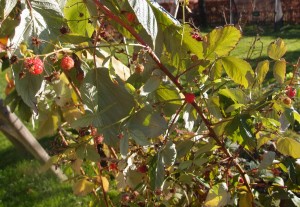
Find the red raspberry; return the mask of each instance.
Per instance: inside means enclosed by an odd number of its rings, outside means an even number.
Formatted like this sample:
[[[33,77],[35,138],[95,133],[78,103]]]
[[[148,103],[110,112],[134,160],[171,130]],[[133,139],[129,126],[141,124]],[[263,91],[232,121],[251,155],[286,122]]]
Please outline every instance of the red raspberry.
[[[115,163],[111,163],[109,166],[109,170],[111,171],[115,170],[116,172],[118,169],[118,165]]]
[[[101,135],[94,137],[94,142],[97,144],[101,144],[103,142],[104,138],[102,135]]]
[[[292,86],[287,86],[286,89],[286,95],[290,98],[294,98],[296,95],[296,89],[291,87]]]
[[[195,100],[195,95],[192,93],[187,93],[183,94],[185,95],[185,101],[188,103],[193,103]]]
[[[67,71],[71,70],[74,66],[74,61],[70,56],[66,56],[62,58],[61,63],[61,67],[62,69]]]
[[[203,38],[197,33],[193,33],[192,36],[192,38],[198,41],[203,41]]]
[[[38,75],[42,73],[44,69],[44,65],[42,61],[42,59],[41,61],[38,57],[34,57],[32,58],[26,58],[24,61],[24,65],[25,69],[27,69],[31,74]]]
[[[126,19],[131,23],[135,21],[135,17],[136,18],[134,13],[127,13],[126,15]]]

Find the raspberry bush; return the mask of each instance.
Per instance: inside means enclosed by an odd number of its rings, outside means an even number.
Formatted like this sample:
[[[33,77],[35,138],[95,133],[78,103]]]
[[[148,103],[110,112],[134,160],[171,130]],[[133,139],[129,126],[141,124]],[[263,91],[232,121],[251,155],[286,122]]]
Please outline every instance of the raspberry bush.
[[[243,35],[236,27],[229,25],[213,29],[210,33],[203,35],[189,24],[179,22],[159,6],[155,1],[139,0],[110,1],[88,0],[68,0],[59,2],[54,0],[2,1],[1,35],[10,39],[10,46],[0,48],[2,59],[10,59],[7,64],[2,64],[2,70],[10,70],[12,75],[8,79],[14,82],[7,91],[6,102],[14,109],[26,111],[21,118],[28,121],[32,115],[38,126],[37,137],[54,136],[53,156],[49,165],[63,166],[73,185],[74,194],[80,196],[93,195],[90,206],[204,206],[208,207],[235,206],[299,206],[300,175],[299,154],[300,142],[294,131],[294,125],[300,121],[298,110],[299,63],[289,63],[283,58],[287,50],[283,40],[279,38],[270,44],[267,51],[269,57],[259,62],[253,67],[245,60],[230,55]]]

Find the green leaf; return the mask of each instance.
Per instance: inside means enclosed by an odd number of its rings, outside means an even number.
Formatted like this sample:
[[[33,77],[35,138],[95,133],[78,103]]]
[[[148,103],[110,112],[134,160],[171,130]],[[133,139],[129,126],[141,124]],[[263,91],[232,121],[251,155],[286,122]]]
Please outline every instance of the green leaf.
[[[1,24],[7,17],[14,8],[16,5],[18,0],[1,0],[0,3],[0,9],[1,7],[0,16],[0,26]],[[3,12],[2,10],[3,8]]]
[[[270,61],[267,60],[259,62],[256,68],[256,80],[257,84],[261,85],[264,80],[269,70],[269,62]]]
[[[222,60],[222,64],[226,72],[231,79],[236,83],[242,85],[246,88],[252,83],[253,79],[253,74],[254,74],[252,70],[251,65],[247,62],[241,59],[234,57],[223,57]]]
[[[210,78],[213,80],[221,78],[223,70],[222,63],[221,59],[218,59],[213,65],[210,75]]]
[[[164,182],[165,172],[163,160],[163,158],[160,152],[158,155],[158,158],[156,172],[155,185],[155,189],[161,189]]]
[[[178,142],[180,143],[176,143],[176,149],[177,155],[177,159],[179,159],[184,156],[188,154],[186,153],[189,153],[191,149],[194,145],[194,142],[190,140],[186,140],[182,141]]]
[[[143,0],[131,0],[129,1],[128,1],[130,5],[134,11],[136,16],[138,20],[146,31],[151,37],[153,41],[154,43],[155,41],[157,36],[158,30],[156,18],[153,12],[151,7],[148,2],[149,1]]]
[[[158,153],[152,158],[149,164],[149,169],[148,173],[150,180],[150,186],[152,190],[161,189],[164,179],[165,174],[164,165],[162,160],[162,156]]]
[[[159,76],[151,76],[141,88],[141,92],[140,94],[144,96],[145,96],[154,91],[160,86],[161,81],[161,77]]]
[[[241,37],[241,33],[238,29],[233,26],[224,26],[226,27],[221,27],[217,28],[212,31],[207,35],[207,39],[204,43],[204,53],[206,58],[213,59],[217,56],[219,57],[228,55],[231,50],[233,50],[239,41]]]
[[[119,77],[116,77],[113,83],[109,73],[108,69],[103,67],[88,71],[83,83],[83,87],[80,88],[84,104],[91,110],[88,114],[82,117],[81,120],[85,120],[88,122],[93,122],[95,127],[103,134],[105,138],[105,142],[110,145],[115,145],[119,140],[117,136],[119,134],[119,130],[121,122],[128,117],[132,110],[135,105],[134,99],[132,95],[126,90],[124,83]],[[95,113],[95,109],[97,112]]]
[[[156,91],[156,96],[157,98],[161,103],[163,107],[163,110],[166,116],[172,116],[176,111],[182,104],[180,98],[181,100],[179,93],[174,86],[170,85],[161,85]]]
[[[127,156],[129,148],[129,137],[127,133],[125,133],[123,137],[120,141],[120,152],[123,158],[125,158]]]
[[[285,79],[286,71],[286,61],[283,59],[279,60],[277,60],[274,65],[273,68],[273,73],[275,78],[278,83],[283,84]]]
[[[231,99],[234,103],[241,103],[246,104],[247,102],[247,97],[243,91],[244,90],[242,90],[238,88],[224,88],[226,89],[221,89],[219,90],[219,94]]]
[[[23,68],[23,66],[20,61],[20,63],[16,64],[13,65],[13,71],[15,79],[16,89],[18,93],[22,98],[23,101],[31,108],[37,113],[37,105],[36,107],[37,101],[37,97],[40,91],[43,91],[45,86],[42,84],[44,79],[43,75],[34,75],[30,73],[27,73],[24,78],[19,78],[19,75]]]
[[[62,42],[74,44],[79,44],[84,42],[88,42],[91,41],[91,38],[84,36],[83,36],[76,34],[73,33],[69,34],[65,34],[58,37],[59,41]]]
[[[136,187],[143,182],[143,177],[144,175],[142,173],[138,172],[135,170],[133,170],[129,168],[128,172],[126,174],[126,182],[129,188],[130,187],[132,189],[138,188]]]
[[[78,157],[79,158],[83,160],[89,160],[93,162],[99,162],[100,160],[100,156],[97,151],[94,145],[86,144],[82,144],[77,148],[76,149],[76,154]]]
[[[276,142],[277,150],[284,155],[293,157],[294,158],[300,158],[300,143],[294,139],[293,138],[289,138],[285,137],[287,138],[279,138]]]
[[[300,123],[300,114],[295,110],[293,110],[293,112],[294,120],[295,120]]]
[[[169,140],[166,144],[162,151],[161,150],[162,161],[164,164],[164,165],[168,166],[172,166],[175,162],[177,154],[176,147],[176,146],[173,142]]]
[[[68,21],[68,25],[72,32],[83,36],[90,37],[91,37],[94,31],[94,28],[91,22],[92,20],[91,18],[85,2],[84,0],[68,0],[64,8],[64,13],[65,17]]]
[[[260,170],[266,169],[271,165],[272,165],[273,162],[275,158],[276,154],[276,153],[272,151],[267,151],[269,152],[264,153],[262,157],[262,160],[258,168]]]
[[[31,43],[31,37],[37,37],[44,40],[55,40],[60,33],[59,29],[63,23],[63,15],[57,1],[53,0],[30,0],[31,8],[28,8],[27,3],[22,5],[22,11],[20,17],[20,23],[15,29],[15,33],[11,40],[11,44],[16,48],[22,42]],[[42,51],[46,44],[39,45],[39,51]]]
[[[133,129],[128,132],[128,133],[131,138],[139,145],[143,146],[147,146],[151,144],[151,143],[145,135],[144,132],[136,129]]]
[[[228,188],[226,184],[227,183],[220,183],[218,184],[213,186],[209,191],[205,201],[204,204],[205,207],[221,207],[225,206],[229,203],[230,199],[230,193],[228,192]]]
[[[276,60],[278,60],[286,53],[287,49],[285,44],[283,40],[279,38],[278,39],[269,45],[267,53],[270,58]]]
[[[234,141],[242,145],[246,148],[248,149],[252,149],[255,148],[256,142],[255,143],[255,138],[252,132],[250,124],[251,122],[251,117],[248,115],[236,115],[232,121],[228,124],[226,125],[225,130],[225,131],[230,138]]]
[[[160,113],[155,111],[151,106],[146,106],[133,115],[130,119],[128,123],[128,129],[131,130],[137,130],[141,131],[144,135],[146,137],[154,138],[164,133],[168,126],[166,120],[162,117]]]
[[[234,104],[230,106],[225,110],[226,113],[230,113],[245,106],[244,104]]]

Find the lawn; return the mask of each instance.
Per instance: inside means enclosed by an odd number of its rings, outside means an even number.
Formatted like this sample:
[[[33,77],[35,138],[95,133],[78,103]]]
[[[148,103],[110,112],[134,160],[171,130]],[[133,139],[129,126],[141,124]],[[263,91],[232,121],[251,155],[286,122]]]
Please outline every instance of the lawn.
[[[88,202],[86,198],[75,197],[72,193],[72,188],[70,183],[59,183],[57,179],[50,173],[42,174],[38,174],[37,170],[41,165],[28,154],[17,151],[5,137],[0,132],[0,203],[0,207],[28,207],[45,206],[49,207],[66,206],[88,206]],[[300,43],[298,34],[300,33],[300,26],[294,26],[292,27],[287,27],[280,32],[273,33],[271,28],[266,28],[260,37],[260,41],[255,44],[255,48],[252,55],[249,59],[253,65],[259,60],[263,58],[267,58],[267,48],[270,43],[279,37],[283,38],[288,48],[288,51],[285,56],[286,60],[289,62],[295,63],[300,55]],[[237,56],[241,58],[247,58],[247,54],[256,34],[255,30],[256,26],[250,26],[244,29],[244,36],[231,55]],[[4,72],[0,72],[0,98],[4,97],[4,90],[6,83],[5,84]],[[44,145],[49,142],[44,141]],[[262,47],[262,53],[260,53]]]
[[[72,192],[72,187],[70,183],[60,183],[55,176],[54,176],[49,172],[42,174],[37,173],[39,168],[41,166],[29,153],[18,151],[0,131],[0,207],[42,207],[46,206],[49,207],[72,206],[88,206],[87,198],[82,198],[74,196]],[[4,97],[5,80],[3,71],[0,74],[0,98]],[[41,144],[45,146],[50,140],[44,139]]]

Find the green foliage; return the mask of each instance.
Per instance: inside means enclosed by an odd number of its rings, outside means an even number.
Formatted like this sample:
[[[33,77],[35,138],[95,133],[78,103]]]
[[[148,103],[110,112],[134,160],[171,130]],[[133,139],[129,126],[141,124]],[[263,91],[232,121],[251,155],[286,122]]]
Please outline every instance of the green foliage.
[[[48,6],[42,1],[28,1],[15,5],[21,12],[21,20],[14,33],[9,33],[10,38],[17,47],[9,56],[16,55],[20,61],[10,65],[17,89],[6,97],[13,104],[13,97],[18,97],[34,111],[40,127],[39,136],[56,134],[62,145],[52,160],[57,164],[68,164],[73,169],[68,174],[74,183],[73,192],[79,196],[94,194],[95,198],[90,206],[109,206],[111,202],[116,205],[136,206],[135,204],[154,206],[243,206],[264,205],[272,200],[271,206],[290,204],[297,205],[300,185],[298,180],[299,138],[290,137],[287,132],[294,129],[300,118],[296,108],[299,97],[286,92],[299,86],[299,65],[290,63],[283,58],[287,50],[283,39],[278,39],[269,45],[267,52],[269,58],[253,66],[248,61],[232,55],[242,36],[241,31],[231,25],[217,28],[204,35],[187,23],[181,24],[154,2],[145,0],[135,1],[88,1],[70,0],[59,5],[51,1]],[[29,56],[40,56],[45,65],[45,73],[37,76],[30,74],[23,66],[24,58]],[[66,55],[72,57],[76,65],[69,72],[60,69],[60,59]],[[267,84],[271,69],[276,83]],[[110,196],[111,188],[118,189],[116,199]],[[186,94],[192,95],[193,101],[186,100]],[[13,12],[5,18],[15,20]],[[287,65],[291,65],[293,72],[287,72]],[[11,10],[3,10],[2,14],[9,13]],[[49,18],[50,10],[55,13]],[[55,18],[57,23],[51,27]]]

